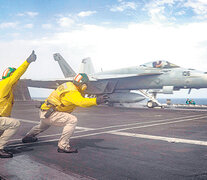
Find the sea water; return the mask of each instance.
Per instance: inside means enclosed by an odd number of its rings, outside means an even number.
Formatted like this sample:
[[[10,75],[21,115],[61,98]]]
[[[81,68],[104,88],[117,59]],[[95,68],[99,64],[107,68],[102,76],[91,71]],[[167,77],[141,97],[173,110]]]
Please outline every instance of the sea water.
[[[194,104],[201,105],[207,105],[207,98],[189,98],[189,100],[192,100],[196,103]],[[186,100],[188,99],[185,98],[170,98],[171,102],[171,104],[186,104]],[[162,104],[162,103],[166,103],[167,99],[165,98],[160,98],[156,99]]]

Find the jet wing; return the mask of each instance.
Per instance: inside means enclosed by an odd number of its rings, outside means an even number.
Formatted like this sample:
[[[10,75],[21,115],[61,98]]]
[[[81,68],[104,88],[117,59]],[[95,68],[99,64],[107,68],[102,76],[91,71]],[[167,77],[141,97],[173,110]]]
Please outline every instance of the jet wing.
[[[91,76],[91,78],[97,80],[112,79],[127,78],[131,77],[146,76],[154,76],[164,74],[160,72],[155,72],[157,73],[149,73],[133,74],[115,74],[111,75],[111,74],[109,75],[105,74],[101,75]]]
[[[91,81],[88,84],[87,92],[85,93],[92,94],[96,94],[111,93],[115,90],[116,86],[117,83],[120,78],[140,77],[147,76],[153,76],[160,75],[163,73],[144,73],[140,74],[128,74],[130,75],[125,74],[109,75],[101,75],[94,77],[90,77]],[[52,80],[37,80],[25,79],[24,81],[26,86],[30,87],[45,88],[51,89],[55,89],[60,85],[63,83],[67,82],[72,81],[72,79],[68,79]]]
[[[60,85],[66,82],[71,81],[71,80],[48,80],[49,81],[41,80],[37,80],[25,79],[24,81],[26,86],[30,87],[43,88],[51,89],[55,89]]]
[[[89,94],[97,95],[98,94],[108,93],[112,93],[114,90],[118,80],[103,80],[99,81],[91,81],[88,83],[88,87],[86,93]],[[48,81],[38,80],[25,79],[24,82],[25,86],[30,87],[42,88],[51,89],[55,89],[60,85],[66,82],[72,82],[72,80],[64,79],[66,80],[52,80]]]

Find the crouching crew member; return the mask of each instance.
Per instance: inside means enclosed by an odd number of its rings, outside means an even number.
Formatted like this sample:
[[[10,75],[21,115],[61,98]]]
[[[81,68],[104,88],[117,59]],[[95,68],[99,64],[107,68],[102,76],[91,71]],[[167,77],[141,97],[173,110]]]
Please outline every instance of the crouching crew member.
[[[63,128],[62,134],[58,142],[58,147],[57,151],[61,153],[76,153],[78,152],[76,148],[70,146],[70,138],[74,132],[77,122],[77,118],[73,115],[71,113],[77,106],[82,107],[88,107],[97,105],[106,102],[108,97],[106,96],[100,96],[96,98],[84,98],[82,95],[87,88],[87,84],[89,80],[87,75],[84,73],[78,73],[72,82],[67,82],[61,85],[55,90],[49,96],[41,107],[40,112],[40,123],[32,128],[21,141],[24,143],[34,142],[38,140],[36,136],[37,135],[42,132],[49,128],[51,125],[56,126],[62,126]]]
[[[34,50],[32,53],[27,59],[20,67],[16,69],[10,67],[5,70],[3,74],[2,79],[0,82],[0,158],[9,158],[13,157],[13,154],[5,151],[4,149],[5,145],[11,137],[13,135],[14,135],[20,125],[20,124],[19,120],[10,117],[13,104],[14,101],[13,90],[14,87],[20,78],[24,73],[27,69],[30,63],[36,60],[36,56],[34,52]]]

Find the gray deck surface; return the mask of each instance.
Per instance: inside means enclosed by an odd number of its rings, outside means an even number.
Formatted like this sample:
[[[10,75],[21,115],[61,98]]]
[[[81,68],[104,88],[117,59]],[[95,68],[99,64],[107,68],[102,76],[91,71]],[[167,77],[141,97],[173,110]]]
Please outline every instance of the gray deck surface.
[[[16,102],[11,116],[21,120],[21,126],[18,131],[9,143],[8,147],[14,154],[13,159],[0,159],[0,176],[2,179],[23,180],[39,180],[92,179],[111,180],[142,179],[146,180],[151,179],[155,180],[166,179],[207,179],[207,111],[191,110],[154,109],[140,108],[133,109],[102,106],[87,108],[78,108],[72,113],[78,117],[78,126],[71,140],[71,145],[77,147],[79,151],[77,154],[57,153],[57,142],[63,128],[59,127],[52,127],[38,136],[39,140],[37,143],[29,144],[22,144],[21,139],[39,120],[38,109],[34,107],[37,102]]]

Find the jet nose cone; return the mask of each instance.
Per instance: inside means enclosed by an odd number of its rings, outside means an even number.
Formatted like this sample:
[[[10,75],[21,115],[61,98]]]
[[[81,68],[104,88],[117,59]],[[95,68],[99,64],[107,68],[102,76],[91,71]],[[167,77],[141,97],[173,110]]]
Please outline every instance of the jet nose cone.
[[[207,72],[205,72],[203,76],[204,84],[207,84]]]

